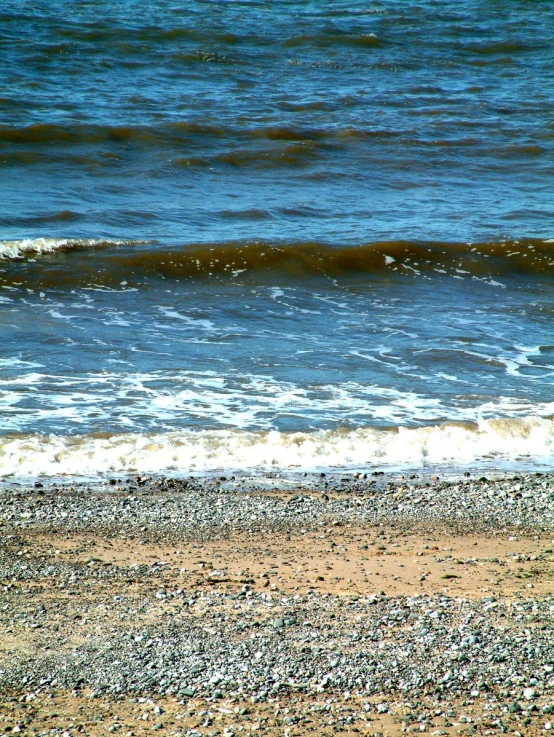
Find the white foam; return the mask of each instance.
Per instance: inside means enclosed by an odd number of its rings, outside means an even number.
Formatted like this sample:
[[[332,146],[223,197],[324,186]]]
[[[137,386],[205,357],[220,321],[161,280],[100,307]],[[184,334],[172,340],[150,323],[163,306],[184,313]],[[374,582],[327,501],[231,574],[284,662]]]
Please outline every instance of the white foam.
[[[25,361],[15,357],[0,357],[0,369],[9,369],[25,367],[26,368],[38,368],[43,366],[43,364],[30,361]]]
[[[231,430],[201,431],[190,430],[153,435],[129,433],[109,437],[37,435],[11,437],[0,439],[0,476],[32,477],[37,475],[54,476],[69,475],[93,477],[113,473],[161,473],[180,474],[226,470],[310,470],[333,468],[409,467],[449,463],[454,467],[472,462],[502,459],[513,461],[524,459],[554,459],[554,420],[530,417],[524,419],[498,419],[481,421],[474,427],[446,424],[420,428],[333,430],[307,433],[253,432]]]
[[[206,319],[194,318],[181,313],[176,310],[161,306],[158,306],[158,310],[162,312],[167,318],[177,319],[186,323],[191,326],[196,327],[210,331],[215,331],[216,329],[213,321]]]
[[[38,238],[34,239],[26,239],[7,241],[0,241],[0,258],[9,259],[20,259],[30,255],[39,255],[53,253],[63,250],[82,248],[88,248],[106,245],[121,245],[134,243],[131,241],[119,240],[107,241],[104,239],[72,239],[50,238]]]
[[[464,422],[475,422],[493,417],[554,416],[554,402],[537,403],[524,399],[501,397],[478,404],[430,396],[395,388],[349,382],[338,385],[300,385],[294,382],[279,381],[269,376],[229,374],[223,376],[214,371],[197,372],[184,370],[129,373],[117,371],[75,375],[51,375],[35,370],[29,370],[16,376],[13,371],[0,380],[0,433],[32,433],[38,430],[69,434],[73,431],[90,432],[102,426],[112,431],[161,432],[187,427],[211,430],[233,428],[244,431],[296,428],[381,425],[400,426],[437,423],[447,419]],[[392,358],[376,347],[379,358],[369,357],[376,361]],[[71,408],[64,417],[62,407]]]

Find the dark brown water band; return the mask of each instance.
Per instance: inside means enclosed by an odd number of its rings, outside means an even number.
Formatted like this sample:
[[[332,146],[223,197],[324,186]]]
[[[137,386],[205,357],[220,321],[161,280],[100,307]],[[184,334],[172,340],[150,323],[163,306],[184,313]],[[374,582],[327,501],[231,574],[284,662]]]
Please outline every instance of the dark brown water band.
[[[142,244],[99,242],[75,241],[60,242],[59,250],[54,253],[37,255],[30,250],[22,254],[22,258],[0,260],[0,284],[47,288],[94,285],[117,286],[123,279],[133,286],[155,278],[178,280],[186,279],[263,277],[269,273],[301,280],[316,277],[343,279],[371,275],[380,278],[403,276],[415,279],[429,277],[496,279],[551,277],[554,273],[554,240],[526,239],[517,241],[499,241],[476,244],[428,242],[388,241],[341,247],[315,242],[276,244],[265,242],[236,242],[186,245],[180,248],[163,249]]]

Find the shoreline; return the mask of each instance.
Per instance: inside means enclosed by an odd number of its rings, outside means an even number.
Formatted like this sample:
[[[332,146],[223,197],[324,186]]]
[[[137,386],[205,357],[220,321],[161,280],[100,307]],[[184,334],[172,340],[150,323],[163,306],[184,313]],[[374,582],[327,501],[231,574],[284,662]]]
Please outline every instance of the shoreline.
[[[174,735],[341,733],[391,736],[416,731],[440,734],[496,734],[506,730],[523,735],[545,734],[554,720],[554,638],[551,630],[554,602],[554,473],[508,474],[446,479],[419,474],[297,475],[295,483],[284,483],[277,475],[178,479],[134,477],[95,484],[51,484],[42,479],[34,485],[0,487],[0,728],[32,734],[105,734],[107,730],[131,736],[153,731]]]

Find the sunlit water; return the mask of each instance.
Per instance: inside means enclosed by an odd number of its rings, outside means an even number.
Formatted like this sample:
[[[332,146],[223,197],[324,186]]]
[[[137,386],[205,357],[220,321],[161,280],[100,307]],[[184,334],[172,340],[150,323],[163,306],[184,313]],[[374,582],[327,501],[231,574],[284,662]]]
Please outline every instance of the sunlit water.
[[[552,201],[554,92],[551,52],[554,12],[550,3],[332,3],[191,2],[185,5],[157,0],[149,5],[48,2],[25,9],[14,1],[3,5],[0,177],[0,474],[17,476],[140,472],[184,473],[225,469],[387,468],[474,464],[546,466],[553,460],[554,370]]]

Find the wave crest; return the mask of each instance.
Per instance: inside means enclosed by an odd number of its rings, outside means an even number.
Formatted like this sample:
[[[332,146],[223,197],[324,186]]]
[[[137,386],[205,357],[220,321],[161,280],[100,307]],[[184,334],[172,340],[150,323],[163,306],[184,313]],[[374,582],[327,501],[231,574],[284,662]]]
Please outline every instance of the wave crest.
[[[117,240],[113,240],[85,238],[81,239],[51,238],[38,238],[34,239],[26,239],[6,241],[0,241],[0,258],[7,259],[21,259],[30,256],[63,252],[80,249],[106,247],[141,243],[141,241]],[[62,220],[66,211],[60,214]]]
[[[19,241],[0,241],[0,259],[19,261],[27,257],[71,251],[102,249],[102,253],[86,259],[71,259],[66,269],[52,268],[44,263],[3,271],[0,275],[0,285],[23,285],[29,288],[64,288],[71,285],[84,287],[94,283],[109,287],[125,281],[136,288],[151,279],[235,279],[265,279],[267,274],[276,278],[285,277],[296,282],[319,277],[342,280],[377,275],[381,278],[427,278],[476,279],[497,287],[504,287],[512,279],[551,277],[554,272],[554,240],[526,239],[475,244],[408,241],[387,241],[344,246],[335,246],[319,242],[273,243],[264,241],[188,244],[178,248],[165,249],[158,244],[151,248],[136,248],[137,245],[155,243],[150,241],[39,238]],[[252,211],[235,213],[239,218],[252,219]],[[225,218],[233,217],[233,212],[225,211]],[[271,210],[263,214],[271,218]]]
[[[499,459],[514,462],[527,460],[552,462],[554,455],[554,419],[529,417],[484,420],[477,423],[446,423],[430,427],[382,429],[367,428],[304,432],[193,431],[189,430],[155,435],[149,434],[91,435],[74,437],[32,435],[5,437],[0,440],[0,477],[62,476],[67,475],[96,477],[103,474],[150,473],[186,474],[224,470],[314,470],[338,468],[409,468],[448,463],[455,467]]]

